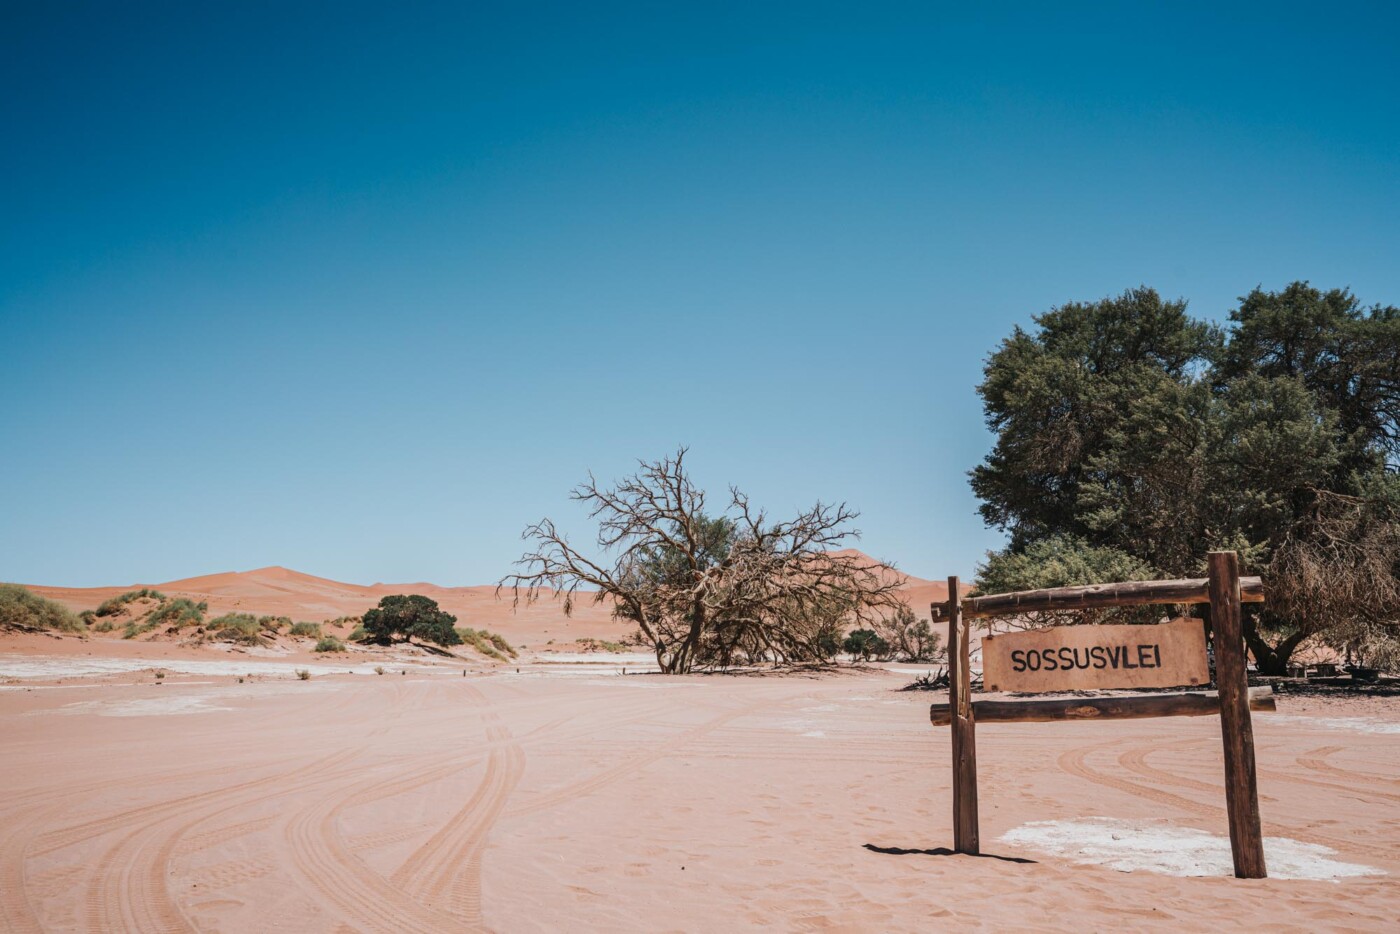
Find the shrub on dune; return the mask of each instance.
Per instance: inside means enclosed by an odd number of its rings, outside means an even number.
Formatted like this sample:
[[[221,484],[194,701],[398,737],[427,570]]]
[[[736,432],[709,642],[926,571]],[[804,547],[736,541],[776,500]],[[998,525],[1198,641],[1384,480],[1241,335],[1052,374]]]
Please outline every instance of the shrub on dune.
[[[187,598],[178,598],[171,600],[167,600],[149,615],[147,621],[152,627],[167,624],[177,629],[192,625],[197,626],[203,624],[208,607],[206,602],[197,603]]]
[[[79,616],[58,603],[35,594],[20,585],[0,584],[0,627],[84,632],[87,627]]]
[[[263,643],[262,628],[258,618],[246,613],[229,613],[210,621],[207,628],[219,638],[250,645],[257,645]]]
[[[320,638],[322,634],[321,624],[311,622],[299,621],[291,625],[288,635],[294,637]]]
[[[146,598],[165,602],[166,596],[160,592],[150,588],[141,588],[126,592],[118,596],[105,601],[96,608],[95,615],[99,617],[116,615],[122,611],[125,606],[139,599]]]

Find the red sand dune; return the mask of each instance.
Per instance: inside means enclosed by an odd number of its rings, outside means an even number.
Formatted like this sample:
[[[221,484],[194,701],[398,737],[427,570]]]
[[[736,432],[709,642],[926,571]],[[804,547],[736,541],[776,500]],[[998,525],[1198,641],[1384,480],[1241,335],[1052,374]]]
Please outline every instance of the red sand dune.
[[[169,596],[208,602],[210,613],[245,612],[289,617],[295,620],[319,621],[364,613],[386,595],[416,593],[433,598],[446,610],[458,616],[460,624],[500,632],[515,644],[536,645],[547,641],[566,642],[586,636],[616,640],[632,631],[632,625],[612,620],[610,605],[594,602],[592,593],[581,593],[576,600],[572,619],[563,615],[562,602],[548,597],[532,606],[514,606],[510,590],[497,591],[494,585],[448,587],[425,582],[361,585],[326,579],[276,565],[249,571],[217,573],[164,582],[93,588],[70,588],[30,585],[30,589],[78,611],[97,607],[101,602],[136,588],[151,587]],[[947,600],[947,584],[913,577],[885,567],[886,579],[903,578],[909,604],[920,617],[927,616],[929,602]],[[860,552],[848,549],[834,554],[857,556],[872,561]]]

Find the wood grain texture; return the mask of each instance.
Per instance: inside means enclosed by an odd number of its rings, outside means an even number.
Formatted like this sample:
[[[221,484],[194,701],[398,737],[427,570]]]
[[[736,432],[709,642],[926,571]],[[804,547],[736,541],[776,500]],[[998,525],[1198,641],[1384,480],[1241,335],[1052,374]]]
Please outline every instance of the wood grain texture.
[[[982,637],[983,690],[1038,693],[1120,688],[1154,688],[1207,685],[1210,677],[1203,621],[1186,617],[1159,625],[1060,626],[1039,630]]]
[[[968,622],[959,610],[962,600],[962,590],[958,576],[948,578],[949,642],[949,702],[951,709],[951,737],[952,745],[954,850],[959,853],[976,854],[980,852],[978,817],[975,723],[971,697],[971,676]]]
[[[1075,610],[1155,604],[1200,604],[1209,602],[1209,578],[1099,584],[969,597],[961,602],[964,617],[970,619],[1061,610]],[[1263,585],[1260,577],[1245,577],[1240,580],[1242,602],[1263,602],[1265,598]],[[936,605],[935,620],[947,620],[947,605]]]
[[[1041,722],[1071,720],[1135,719],[1161,717],[1218,715],[1222,709],[1218,692],[1182,692],[1165,694],[1113,696],[1084,698],[1009,700],[978,700],[973,703],[974,717],[981,722]],[[1252,688],[1247,695],[1250,708],[1257,711],[1272,711],[1276,709],[1274,696],[1270,687]],[[945,726],[951,723],[951,711],[948,704],[931,704],[930,717],[933,726]]]
[[[1252,726],[1249,704],[1245,649],[1242,632],[1239,566],[1236,552],[1213,552],[1208,555],[1210,604],[1215,643],[1217,685],[1220,698],[1227,809],[1235,874],[1238,878],[1263,878],[1267,876],[1263,849]]]

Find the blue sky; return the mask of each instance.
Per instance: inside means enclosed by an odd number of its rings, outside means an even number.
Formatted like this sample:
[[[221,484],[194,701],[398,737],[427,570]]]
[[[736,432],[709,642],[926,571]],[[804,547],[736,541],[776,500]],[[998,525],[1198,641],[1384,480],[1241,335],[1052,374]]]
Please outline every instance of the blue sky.
[[[589,528],[565,494],[589,470],[606,479],[687,443],[697,478],[718,493],[732,481],[777,515],[823,500],[846,500],[862,511],[863,548],[923,577],[966,574],[1001,535],[982,527],[965,475],[990,448],[975,390],[984,358],[1015,325],[1050,307],[1147,284],[1218,320],[1254,285],[1350,286],[1365,302],[1400,303],[1400,80],[1400,17],[1390,4],[1109,4],[1050,10],[1050,5],[370,5],[14,4],[0,12],[0,324],[4,338],[0,385],[0,579],[76,586],[146,581],[277,564],[350,581],[490,582],[510,569],[524,524],[548,514],[583,537]]]

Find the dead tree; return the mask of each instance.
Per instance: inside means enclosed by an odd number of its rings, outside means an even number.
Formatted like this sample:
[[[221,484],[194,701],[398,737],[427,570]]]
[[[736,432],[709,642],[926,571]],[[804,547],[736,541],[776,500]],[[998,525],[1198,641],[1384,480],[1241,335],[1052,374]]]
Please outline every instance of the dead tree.
[[[597,545],[602,557],[590,558],[572,545],[549,518],[528,527],[522,536],[535,546],[516,563],[521,570],[503,579],[498,588],[511,587],[517,605],[549,595],[561,598],[567,615],[581,596],[612,604],[615,617],[635,621],[664,672],[675,673],[752,661],[820,661],[834,654],[832,632],[841,625],[870,623],[894,607],[902,580],[875,562],[830,552],[859,533],[848,527],[858,514],[843,505],[818,504],[789,521],[771,523],[739,490],[731,488],[728,506],[718,517],[707,514],[705,493],[694,485],[684,468],[685,448],[672,457],[640,464],[640,471],[605,490],[592,476],[571,493],[572,498],[587,505],[599,526]]]

